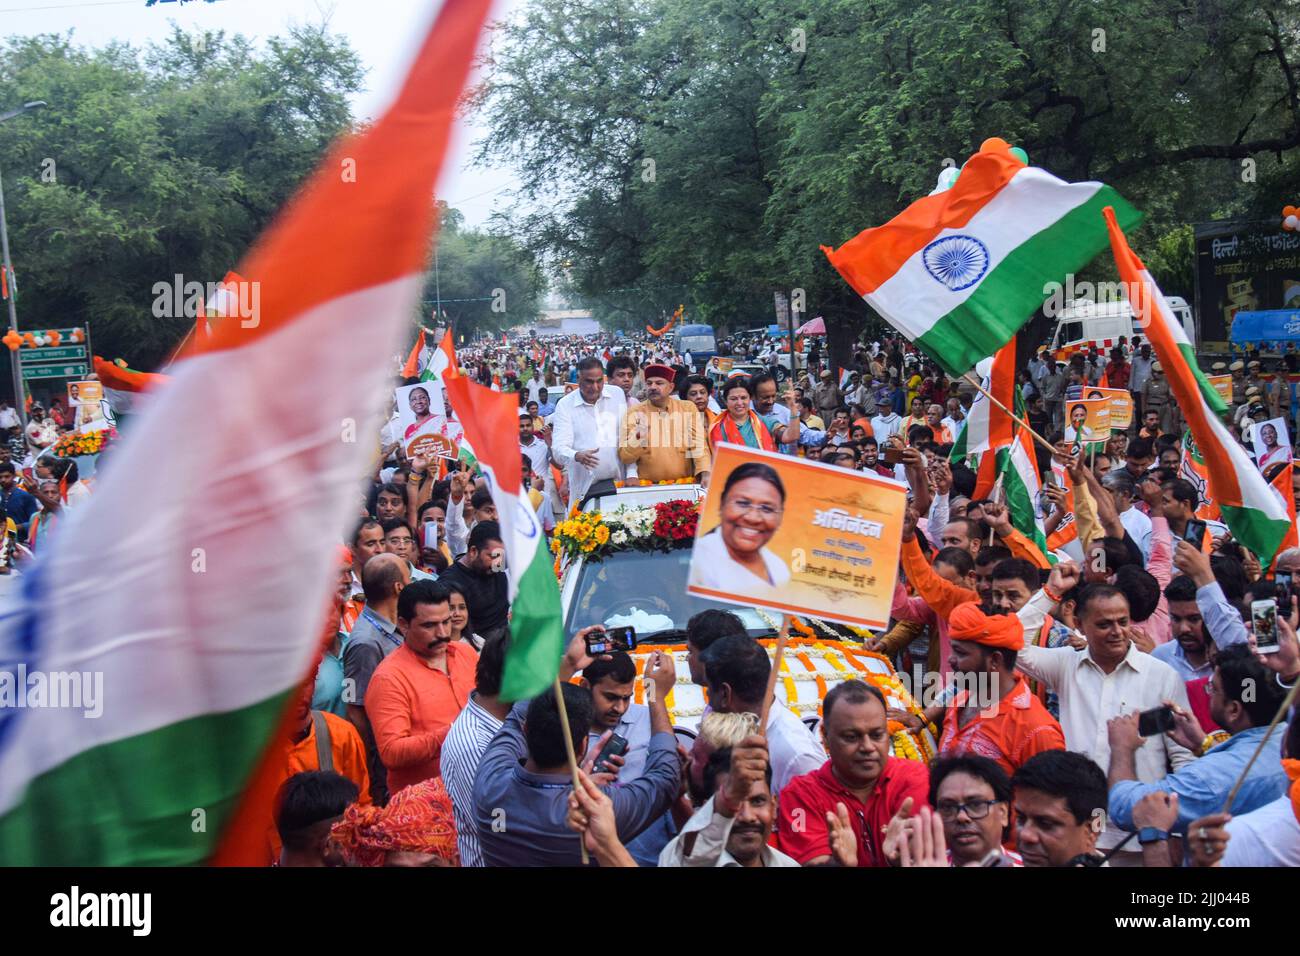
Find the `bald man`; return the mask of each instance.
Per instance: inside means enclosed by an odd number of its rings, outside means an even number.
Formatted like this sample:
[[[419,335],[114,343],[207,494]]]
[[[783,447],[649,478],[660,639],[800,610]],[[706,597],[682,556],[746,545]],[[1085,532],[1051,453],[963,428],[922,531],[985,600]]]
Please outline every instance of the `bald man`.
[[[377,666],[403,643],[403,638],[396,627],[398,595],[411,581],[409,562],[393,553],[380,553],[367,560],[362,570],[362,582],[366,603],[351,632],[343,654],[344,677],[343,696],[349,721],[356,727],[366,746],[371,796],[378,806],[387,802],[386,771],[381,762],[364,706],[365,692]]]

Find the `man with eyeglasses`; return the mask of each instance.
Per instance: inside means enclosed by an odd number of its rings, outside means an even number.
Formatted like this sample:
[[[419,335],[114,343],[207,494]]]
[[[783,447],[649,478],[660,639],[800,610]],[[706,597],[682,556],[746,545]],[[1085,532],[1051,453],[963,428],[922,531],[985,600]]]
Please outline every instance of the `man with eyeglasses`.
[[[1003,847],[1010,820],[1011,780],[1000,765],[989,758],[972,754],[939,758],[931,767],[930,800],[942,823],[951,866],[1001,866],[1022,867],[1024,863],[1020,855]]]
[[[407,563],[411,580],[435,580],[436,576],[418,568],[412,560],[413,556],[418,556],[413,535],[409,525],[400,518],[390,518],[380,523],[384,533],[383,551],[394,555]]]

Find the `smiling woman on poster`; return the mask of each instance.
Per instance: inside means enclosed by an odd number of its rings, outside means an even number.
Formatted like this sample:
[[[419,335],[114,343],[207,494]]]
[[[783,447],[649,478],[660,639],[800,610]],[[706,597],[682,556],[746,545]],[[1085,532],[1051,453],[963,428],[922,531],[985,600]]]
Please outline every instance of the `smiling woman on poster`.
[[[727,477],[720,500],[720,524],[716,529],[700,538],[695,544],[690,583],[697,586],[727,592],[742,597],[785,586],[790,581],[790,571],[784,562],[765,546],[780,527],[785,503],[785,488],[775,468],[759,462],[748,462],[734,469]]]
[[[404,438],[408,438],[420,431],[422,427],[434,417],[431,407],[431,400],[428,390],[423,387],[415,387],[408,394],[408,401],[410,409],[415,416],[415,422],[407,427],[404,434]]]
[[[1082,404],[1076,404],[1070,409],[1069,422],[1064,430],[1064,437],[1066,442],[1073,443],[1077,442],[1082,443],[1092,441],[1094,437],[1094,430],[1086,424],[1088,416],[1088,407]]]

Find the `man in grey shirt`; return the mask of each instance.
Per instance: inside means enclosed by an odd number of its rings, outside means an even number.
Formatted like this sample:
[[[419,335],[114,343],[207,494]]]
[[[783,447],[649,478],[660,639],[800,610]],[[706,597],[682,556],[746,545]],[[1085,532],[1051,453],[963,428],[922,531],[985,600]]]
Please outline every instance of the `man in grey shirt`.
[[[474,810],[483,860],[486,866],[580,866],[579,835],[567,827],[568,800],[573,780],[567,762],[563,733],[569,733],[580,761],[586,754],[594,710],[590,690],[567,683],[574,670],[592,663],[590,658],[575,660],[567,653],[559,675],[568,719],[567,728],[561,722],[555,694],[549,690],[530,701],[516,704],[479,763],[474,790]],[[672,654],[656,652],[647,664],[646,674],[653,682],[653,699],[649,702],[651,733],[643,770],[638,778],[618,785],[599,774],[595,778],[612,802],[620,841],[626,844],[665,813],[679,789],[681,774],[676,741],[664,700],[676,681]]]
[[[1047,370],[1038,381],[1039,390],[1046,408],[1051,415],[1054,429],[1061,429],[1063,422],[1063,402],[1066,384],[1066,376],[1059,363],[1049,362]]]
[[[349,721],[356,727],[366,747],[371,796],[377,806],[387,804],[386,772],[380,759],[364,705],[365,692],[378,664],[403,643],[403,636],[397,632],[396,621],[397,596],[411,580],[408,562],[394,554],[382,553],[369,558],[362,570],[362,584],[367,604],[353,626],[343,654],[344,681],[343,696]]]

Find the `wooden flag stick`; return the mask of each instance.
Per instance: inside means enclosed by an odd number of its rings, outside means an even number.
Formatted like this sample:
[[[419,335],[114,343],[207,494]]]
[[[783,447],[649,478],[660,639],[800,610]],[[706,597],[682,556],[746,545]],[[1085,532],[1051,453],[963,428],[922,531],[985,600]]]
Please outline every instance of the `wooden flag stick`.
[[[581,789],[581,784],[575,750],[570,731],[566,705],[564,701],[561,682],[557,673],[554,683],[554,689],[564,738],[567,757],[572,775],[575,794]],[[588,853],[585,843],[585,834],[579,834],[579,840],[582,864],[586,865],[590,862]]]
[[[788,615],[783,617],[783,624],[778,634],[775,652],[759,719],[759,726],[758,733],[765,735],[767,722],[771,705],[774,699],[775,687],[782,662],[790,628],[790,619]]]
[[[1013,420],[1022,427],[1049,452],[1056,454],[1056,448],[1038,433],[1023,419],[1018,416],[1004,405],[990,392],[968,372],[964,378]]]
[[[1221,812],[1228,813],[1251,768],[1271,736],[1277,725],[1289,711],[1296,698],[1297,691],[1300,687],[1300,680],[1291,688],[1278,710],[1263,737],[1231,789]],[[1193,835],[1189,833],[1189,838]]]

